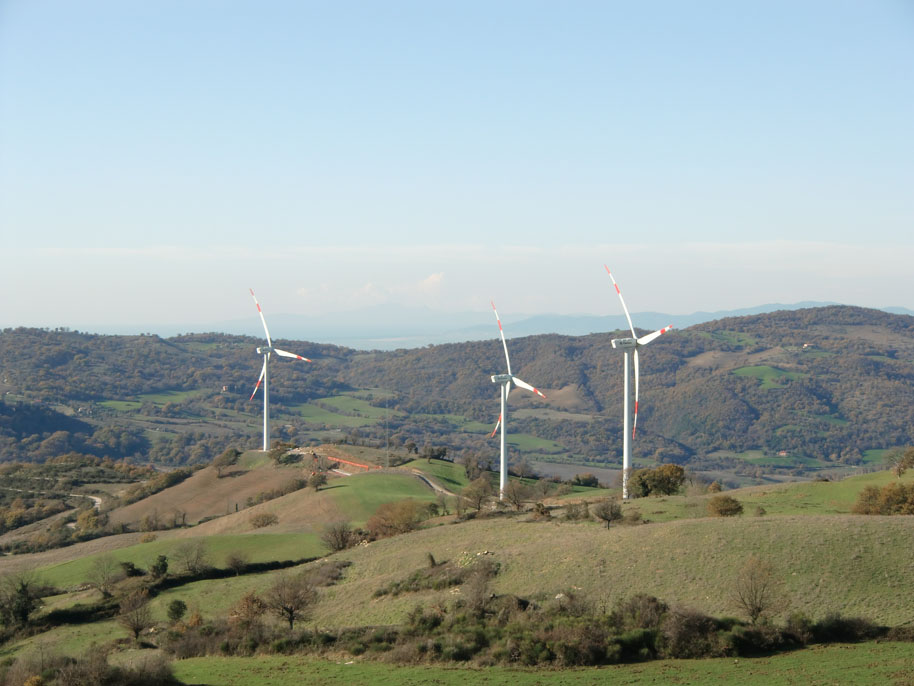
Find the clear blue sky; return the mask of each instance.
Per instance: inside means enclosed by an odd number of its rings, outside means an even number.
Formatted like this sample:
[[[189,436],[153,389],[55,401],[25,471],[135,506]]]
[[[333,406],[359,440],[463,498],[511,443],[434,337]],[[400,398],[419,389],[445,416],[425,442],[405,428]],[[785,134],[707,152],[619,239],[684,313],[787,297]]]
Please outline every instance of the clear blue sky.
[[[424,305],[443,311],[484,310],[493,296],[503,312],[616,313],[619,309],[601,264],[616,272],[631,309],[680,313],[801,300],[830,300],[870,306],[914,305],[914,2],[910,0],[556,2],[354,2],[170,0],[0,0],[0,229],[2,252],[0,326],[123,326],[201,322],[253,316],[247,288],[253,286],[269,311],[308,314],[386,303]]]

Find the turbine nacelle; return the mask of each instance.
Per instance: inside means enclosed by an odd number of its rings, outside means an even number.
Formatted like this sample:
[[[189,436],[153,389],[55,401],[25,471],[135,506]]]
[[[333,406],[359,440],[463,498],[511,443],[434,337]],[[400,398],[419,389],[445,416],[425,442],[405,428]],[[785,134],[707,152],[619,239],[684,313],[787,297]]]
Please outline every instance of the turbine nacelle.
[[[611,344],[614,349],[629,350],[633,350],[637,347],[638,343],[637,339],[633,338],[623,338],[619,339],[612,339]]]
[[[513,376],[510,374],[499,374],[490,376],[493,383],[509,383],[513,380]]]
[[[264,355],[270,353],[274,351],[274,348],[271,346],[264,346],[256,348],[256,353]]]

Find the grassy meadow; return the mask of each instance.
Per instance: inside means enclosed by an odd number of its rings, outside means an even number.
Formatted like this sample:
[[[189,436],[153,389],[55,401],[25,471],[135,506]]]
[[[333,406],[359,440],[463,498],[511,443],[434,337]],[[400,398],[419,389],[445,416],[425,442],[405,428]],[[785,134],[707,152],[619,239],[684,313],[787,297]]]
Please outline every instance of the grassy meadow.
[[[318,686],[373,686],[377,684],[462,686],[467,683],[484,683],[490,686],[632,686],[663,684],[694,684],[730,686],[773,686],[785,684],[802,684],[806,686],[832,686],[838,684],[854,684],[858,686],[908,686],[914,679],[914,644],[888,643],[819,646],[765,658],[746,659],[660,660],[652,662],[592,668],[556,670],[529,670],[492,667],[481,669],[434,666],[399,666],[356,660],[332,661],[296,656],[261,656],[250,658],[193,658],[174,663],[175,674],[185,683],[212,686],[297,686],[302,683]]]

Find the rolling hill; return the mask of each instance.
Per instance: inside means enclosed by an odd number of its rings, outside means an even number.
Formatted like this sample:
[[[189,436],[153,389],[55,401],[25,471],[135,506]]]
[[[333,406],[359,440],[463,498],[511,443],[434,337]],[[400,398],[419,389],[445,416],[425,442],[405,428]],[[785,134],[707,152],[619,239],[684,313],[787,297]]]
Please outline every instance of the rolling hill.
[[[677,331],[653,343],[642,357],[642,392],[636,462],[671,461],[751,476],[774,472],[794,474],[880,463],[884,450],[914,442],[914,317],[858,308],[833,306],[722,319]],[[227,445],[254,447],[259,432],[259,403],[247,401],[259,370],[254,339],[218,334],[187,335],[173,338],[100,336],[71,332],[17,329],[0,332],[0,379],[5,393],[0,420],[0,458],[38,459],[70,450],[171,463],[209,461]],[[502,364],[500,347],[495,339],[406,350],[368,352],[285,340],[280,345],[315,359],[315,365],[279,365],[272,390],[278,436],[307,445],[338,440],[364,445],[445,444],[454,456],[469,450],[495,455],[485,438],[497,410],[497,396],[488,376]],[[517,393],[510,401],[515,454],[538,460],[612,466],[620,461],[621,360],[610,344],[611,333],[576,337],[545,335],[514,339],[511,348],[517,373],[545,390],[548,402]]]

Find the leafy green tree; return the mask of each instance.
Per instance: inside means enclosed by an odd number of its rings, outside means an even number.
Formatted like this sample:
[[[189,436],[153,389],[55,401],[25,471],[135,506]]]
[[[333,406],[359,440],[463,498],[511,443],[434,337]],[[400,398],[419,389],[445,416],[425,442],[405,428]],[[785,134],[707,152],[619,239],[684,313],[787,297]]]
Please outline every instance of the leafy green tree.
[[[174,599],[167,605],[167,618],[173,623],[180,621],[184,616],[187,610],[187,606],[185,602],[179,599]]]
[[[308,486],[315,491],[319,491],[321,487],[325,486],[327,483],[327,476],[322,472],[316,472],[310,476],[308,480]]]
[[[163,555],[158,555],[155,562],[150,565],[149,572],[152,577],[157,580],[164,578],[167,574],[168,568],[168,563],[167,556]]]
[[[241,454],[241,452],[234,448],[228,448],[216,458],[213,461],[212,466],[217,470],[217,478],[221,478],[223,474],[223,470],[230,466],[236,465]]]
[[[6,575],[0,581],[0,619],[8,627],[21,627],[27,625],[32,615],[41,605],[40,585],[35,576],[28,572]]]

